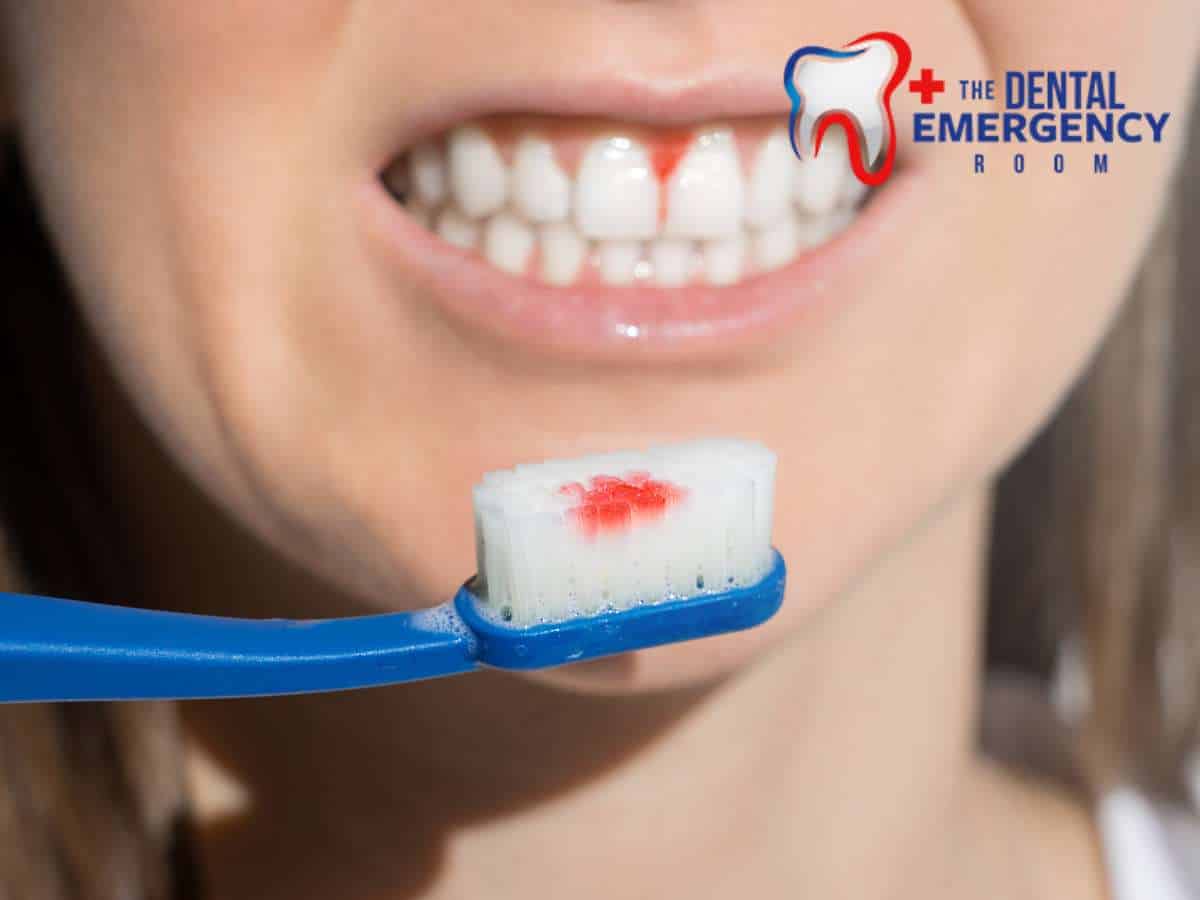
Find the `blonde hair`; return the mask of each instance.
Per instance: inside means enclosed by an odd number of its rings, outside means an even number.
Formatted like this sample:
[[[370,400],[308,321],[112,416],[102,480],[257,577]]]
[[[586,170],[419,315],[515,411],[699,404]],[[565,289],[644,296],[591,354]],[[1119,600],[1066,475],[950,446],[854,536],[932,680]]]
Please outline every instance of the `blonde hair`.
[[[1192,801],[1189,769],[1200,746],[1200,431],[1200,143],[1200,111],[1193,111],[1189,148],[1168,189],[1170,200],[1162,214],[1130,296],[1086,372],[1052,420],[1002,476],[996,494],[990,565],[988,636],[991,659],[1051,678],[1065,646],[1082,648],[1088,703],[1070,741],[1082,784],[1097,792],[1122,781],[1184,805]]]

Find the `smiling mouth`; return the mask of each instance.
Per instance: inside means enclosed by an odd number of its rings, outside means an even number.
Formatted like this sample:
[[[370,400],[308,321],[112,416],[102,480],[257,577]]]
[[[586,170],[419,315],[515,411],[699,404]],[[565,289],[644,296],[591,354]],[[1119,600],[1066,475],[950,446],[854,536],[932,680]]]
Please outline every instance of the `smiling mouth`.
[[[818,329],[846,304],[879,293],[877,264],[901,255],[929,184],[921,158],[900,152],[887,183],[867,191],[851,171],[844,132],[830,128],[818,154],[798,160],[790,145],[787,101],[774,74],[722,72],[672,82],[567,78],[528,79],[471,92],[428,97],[408,114],[390,150],[369,170],[364,193],[366,227],[391,286],[384,296],[420,297],[445,315],[444,322],[478,351],[494,347],[571,362],[666,363],[766,358],[760,351]]]
[[[441,241],[503,272],[553,287],[651,287],[675,289],[698,285],[732,286],[784,267],[827,243],[851,225],[869,192],[852,174],[844,138],[836,129],[817,158],[800,161],[792,152],[785,124],[777,117],[757,117],[685,127],[658,128],[595,119],[542,115],[494,115],[481,117],[417,143],[395,158],[381,175],[384,186],[409,216]]]

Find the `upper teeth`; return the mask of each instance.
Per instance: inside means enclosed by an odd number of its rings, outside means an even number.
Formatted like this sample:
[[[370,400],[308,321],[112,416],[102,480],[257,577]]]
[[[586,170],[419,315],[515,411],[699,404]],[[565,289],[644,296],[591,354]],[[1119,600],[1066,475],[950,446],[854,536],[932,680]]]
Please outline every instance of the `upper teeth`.
[[[785,133],[781,130],[772,133],[761,145],[747,186],[745,216],[748,225],[761,227],[766,226],[781,218],[789,211],[792,180],[795,176],[796,162]]]
[[[556,162],[553,148],[549,142],[535,137],[526,137],[519,142],[515,150],[512,177],[512,185],[514,201],[517,211],[532,222],[550,222],[566,220],[570,210],[571,180]]]
[[[424,142],[413,148],[411,163],[411,180],[416,197],[427,207],[436,207],[444,201],[447,192],[446,181],[446,167],[442,161],[440,149],[433,142]]]
[[[564,168],[551,141],[530,133],[511,144],[507,157],[486,130],[471,123],[454,129],[444,141],[427,140],[417,145],[385,177],[421,221],[428,223],[448,242],[464,249],[480,249],[493,265],[513,273],[531,272],[551,284],[568,284],[591,272],[609,284],[626,284],[643,281],[674,287],[695,280],[727,285],[751,273],[784,266],[801,251],[829,239],[847,224],[863,190],[851,173],[845,147],[830,133],[818,159],[796,160],[784,128],[774,129],[742,160],[733,131],[725,126],[697,130],[674,169],[661,184],[648,147],[635,138],[612,134],[593,139],[582,150],[574,173]]]
[[[508,170],[494,143],[482,130],[474,127],[462,127],[453,133],[449,140],[450,181],[455,199],[462,210],[471,218],[480,218],[500,210],[506,204],[508,192]]]

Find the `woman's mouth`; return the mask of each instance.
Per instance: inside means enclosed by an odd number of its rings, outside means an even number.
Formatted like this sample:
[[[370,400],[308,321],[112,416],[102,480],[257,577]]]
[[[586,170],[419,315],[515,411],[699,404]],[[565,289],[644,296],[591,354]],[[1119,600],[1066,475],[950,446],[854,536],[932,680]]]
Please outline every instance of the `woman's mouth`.
[[[881,251],[874,239],[892,230],[878,227],[892,217],[887,200],[907,174],[901,165],[877,198],[852,175],[843,132],[831,128],[817,157],[801,160],[792,151],[785,112],[660,125],[585,114],[513,114],[484,111],[413,142],[390,160],[376,179],[372,197],[392,256],[401,258],[399,275],[409,286],[426,290],[460,321],[502,337],[578,355],[691,355],[732,350],[782,334],[781,326],[823,296],[851,292],[860,273],[854,263]]]
[[[677,289],[691,284],[732,285],[791,263],[800,254],[821,246],[849,225],[864,191],[852,175],[844,142],[835,137],[816,160],[801,163],[792,152],[786,130],[775,117],[733,124],[716,123],[691,129],[663,129],[545,117],[523,116],[486,119],[463,125],[412,148],[391,164],[384,175],[386,185],[417,221],[450,244],[476,254],[497,269],[552,285],[649,285]]]

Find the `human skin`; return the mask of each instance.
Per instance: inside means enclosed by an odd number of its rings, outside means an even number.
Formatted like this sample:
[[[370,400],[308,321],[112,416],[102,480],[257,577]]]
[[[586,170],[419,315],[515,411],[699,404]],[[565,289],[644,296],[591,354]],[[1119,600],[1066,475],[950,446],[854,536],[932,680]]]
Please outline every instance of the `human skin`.
[[[380,762],[395,752],[444,790],[423,814],[472,847],[421,888],[455,897],[480,859],[495,867],[537,846],[531,862],[584,874],[641,804],[658,809],[639,846],[688,863],[683,873],[630,867],[628,897],[659,877],[696,878],[721,854],[686,856],[705,845],[684,787],[714,772],[704,809],[731,810],[743,839],[714,847],[752,854],[766,893],[800,887],[820,897],[904,896],[902,885],[942,889],[952,857],[990,871],[984,859],[934,838],[1002,795],[1024,798],[1015,808],[1048,821],[1089,871],[1087,828],[1068,810],[981,773],[969,747],[983,515],[991,480],[1053,408],[1110,323],[1153,225],[1179,145],[1200,27],[1189,0],[1142,3],[998,2],[839,5],[558,3],[429,5],[309,0],[230,5],[8,0],[2,26],[15,117],[53,237],[130,417],[114,439],[137,498],[150,582],[179,607],[259,616],[417,608],[445,598],[474,567],[468,490],[484,471],[525,461],[715,433],[757,438],[779,453],[775,540],[790,564],[789,591],[781,614],[755,631],[561,670],[536,683],[491,676],[332,700],[203,707],[192,721],[247,784],[283,808],[300,796],[280,735],[306,721],[304,758],[329,822],[372,824],[319,867],[332,894],[388,897],[403,879],[384,838],[418,815],[410,808],[363,813],[364,800],[409,784]],[[772,80],[800,43],[834,44],[883,28],[898,31],[947,80],[1029,68],[1117,69],[1124,101],[1174,113],[1163,146],[1113,147],[1109,174],[1050,172],[1050,149],[1030,149],[1027,173],[973,176],[962,146],[923,144],[903,147],[905,214],[882,218],[888,251],[859,260],[844,296],[748,345],[662,358],[627,347],[621,360],[575,357],[468,328],[434,300],[377,223],[379,167],[417,113],[444,98],[502,83],[613,75],[669,104],[680,85],[748,73]],[[216,866],[233,880],[267,878],[243,848],[279,822],[261,814],[212,847]],[[472,732],[495,740],[494,758],[450,752],[464,737],[435,713],[453,702],[472,709]],[[500,814],[485,816],[465,796],[463,771],[511,780]],[[566,846],[555,823],[608,823],[584,850]],[[399,724],[423,714],[425,739],[378,724],[393,714]],[[509,713],[546,740],[538,747],[505,730]],[[765,808],[799,818],[764,838]],[[370,765],[324,740],[354,734]],[[748,749],[736,765],[715,746],[732,734]],[[163,524],[185,515],[207,525],[167,532]],[[916,98],[899,92],[897,120],[906,122]],[[569,735],[545,726],[558,715],[575,724]],[[670,777],[680,779],[678,803],[664,803]],[[290,870],[307,885],[317,876],[298,861]],[[298,825],[291,848],[319,839]],[[879,812],[921,808],[910,822]]]

